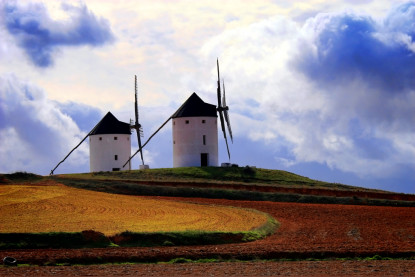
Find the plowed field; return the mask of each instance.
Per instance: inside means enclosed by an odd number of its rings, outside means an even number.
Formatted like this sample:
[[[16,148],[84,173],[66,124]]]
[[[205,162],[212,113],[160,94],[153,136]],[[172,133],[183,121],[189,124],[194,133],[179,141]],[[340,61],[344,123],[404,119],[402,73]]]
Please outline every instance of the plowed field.
[[[37,184],[27,185],[6,185],[0,186],[0,203],[1,233],[67,232],[77,232],[85,230],[91,230],[99,231],[107,235],[113,235],[124,231],[143,232],[183,231],[188,230],[219,231],[248,231],[256,228],[266,223],[268,219],[266,215],[251,210],[213,205],[202,205],[166,200],[111,194],[84,190],[58,185],[52,182],[46,182],[41,185]]]
[[[0,256],[11,255],[22,262],[43,264],[48,261],[74,263],[78,261],[113,261],[145,261],[168,260],[179,257],[198,259],[206,258],[243,259],[302,258],[372,256],[376,254],[386,257],[415,257],[415,208],[363,206],[310,204],[202,199],[151,197],[145,199],[184,201],[201,204],[227,205],[231,206],[256,209],[270,214],[280,222],[281,226],[274,235],[255,242],[210,246],[141,248],[115,248],[97,249],[0,251]],[[320,262],[262,263],[251,263],[244,272],[245,264],[232,263],[201,265],[184,264],[167,271],[169,276],[190,275],[201,276],[205,275],[218,276],[230,275],[249,276],[283,275],[298,276],[310,274],[314,276],[328,276],[332,275],[347,276],[353,275],[362,276],[414,276],[414,260],[410,261],[378,261]],[[138,271],[143,275],[165,275],[165,265],[151,265],[151,272],[140,271],[149,269],[146,265],[133,266],[121,265],[119,266],[104,266],[105,270],[100,270],[96,267],[87,267],[88,274],[122,275],[139,275]],[[60,274],[77,275],[77,267],[59,267]],[[198,274],[192,273],[193,270],[202,270]],[[46,274],[52,274],[49,270]],[[253,272],[254,267],[258,270]],[[0,273],[5,271],[1,268]]]

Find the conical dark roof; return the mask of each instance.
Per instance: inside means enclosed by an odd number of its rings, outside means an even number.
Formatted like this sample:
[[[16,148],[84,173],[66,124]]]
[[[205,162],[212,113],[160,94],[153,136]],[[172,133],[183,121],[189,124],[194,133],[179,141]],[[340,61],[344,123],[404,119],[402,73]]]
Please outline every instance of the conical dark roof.
[[[130,125],[127,123],[122,122],[117,119],[111,112],[108,112],[94,128],[91,132],[90,135],[104,134],[131,134]]]
[[[173,115],[172,118],[185,117],[200,117],[204,116],[211,117],[217,117],[217,115],[216,106],[211,104],[206,103],[195,93],[193,93],[182,105]]]

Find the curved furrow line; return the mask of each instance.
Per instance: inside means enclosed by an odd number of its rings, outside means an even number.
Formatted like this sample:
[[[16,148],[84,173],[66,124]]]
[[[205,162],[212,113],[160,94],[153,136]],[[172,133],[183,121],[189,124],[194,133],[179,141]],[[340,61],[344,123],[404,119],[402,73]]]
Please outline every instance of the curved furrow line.
[[[49,184],[40,186],[32,185],[18,185],[0,189],[0,215],[3,219],[1,232],[74,232],[91,229],[103,232],[107,234],[113,234],[127,230],[135,232],[176,231],[194,230],[215,231],[246,231],[261,226],[267,219],[266,215],[243,209],[224,206],[204,205],[126,195],[117,195],[71,188],[60,185]]]

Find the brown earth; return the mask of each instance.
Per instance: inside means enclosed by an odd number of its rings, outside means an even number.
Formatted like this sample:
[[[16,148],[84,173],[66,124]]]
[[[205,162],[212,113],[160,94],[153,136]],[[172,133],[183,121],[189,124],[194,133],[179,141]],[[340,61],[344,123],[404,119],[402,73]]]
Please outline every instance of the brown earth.
[[[415,261],[394,260],[392,261],[291,261],[265,262],[261,261],[255,262],[234,262],[212,263],[170,264],[145,264],[123,265],[101,265],[79,266],[54,266],[32,267],[4,268],[0,268],[0,276],[172,276],[279,276],[313,276],[317,277],[346,276],[415,276]]]
[[[226,205],[256,209],[270,214],[280,222],[281,226],[275,234],[263,240],[247,243],[177,247],[137,248],[76,249],[26,250],[0,250],[0,257],[9,256],[15,257],[19,262],[32,264],[59,263],[74,264],[78,262],[87,263],[116,262],[142,262],[165,261],[180,257],[191,259],[213,258],[222,259],[236,259],[240,260],[289,258],[294,259],[317,258],[364,257],[379,255],[383,257],[415,257],[415,208],[341,205],[307,204],[226,200],[191,198],[167,198],[173,200],[200,203]],[[36,275],[51,275],[53,271],[58,271],[57,275],[127,275],[160,275],[179,276],[188,274],[195,276],[221,276],[225,275],[254,276],[278,275],[299,276],[303,275],[318,276],[342,275],[347,276],[415,276],[415,260],[395,260],[393,261],[343,261],[257,262],[235,263],[185,264],[175,265],[111,265],[76,267],[38,267],[18,268],[0,268],[0,275],[25,274],[31,275],[30,270],[37,270]],[[155,197],[161,199],[166,199],[166,197]]]

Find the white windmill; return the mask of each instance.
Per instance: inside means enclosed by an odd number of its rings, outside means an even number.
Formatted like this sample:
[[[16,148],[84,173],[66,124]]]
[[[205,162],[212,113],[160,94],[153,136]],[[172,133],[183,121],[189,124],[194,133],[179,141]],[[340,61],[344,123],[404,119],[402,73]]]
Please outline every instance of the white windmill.
[[[78,148],[89,136],[90,164],[90,172],[109,171],[130,170],[131,168],[130,160],[131,154],[131,130],[136,130],[139,149],[142,149],[141,144],[142,128],[139,122],[137,95],[137,78],[135,75],[135,124],[130,124],[120,121],[109,111],[88,134],[82,139],[80,143],[69,152],[62,161],[61,160],[49,174],[52,175],[58,166],[66,160],[76,148]],[[148,168],[148,165],[145,166],[142,152],[140,150],[142,164],[139,169]],[[129,162],[124,164],[124,163],[128,158]]]
[[[131,143],[130,139],[131,135],[130,124],[119,121],[110,111],[103,118],[92,130],[89,134],[90,164],[90,172],[111,171],[117,171],[131,169],[131,165],[129,164],[128,168],[122,168],[123,162],[131,156]]]

